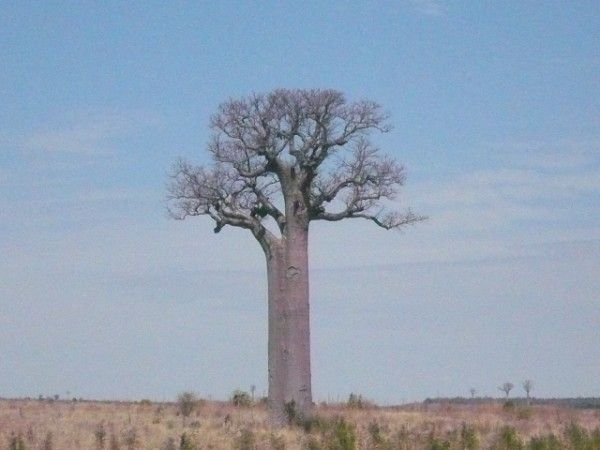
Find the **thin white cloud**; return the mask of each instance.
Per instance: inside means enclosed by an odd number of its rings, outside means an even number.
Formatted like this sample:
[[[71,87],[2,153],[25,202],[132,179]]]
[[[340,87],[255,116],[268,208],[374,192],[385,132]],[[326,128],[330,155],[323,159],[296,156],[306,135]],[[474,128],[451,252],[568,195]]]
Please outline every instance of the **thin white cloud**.
[[[536,207],[536,202],[573,200],[585,196],[600,194],[600,149],[600,140],[563,140],[553,143],[538,141],[514,143],[508,143],[497,147],[503,149],[504,154],[500,159],[500,165],[491,169],[479,169],[440,181],[425,182],[414,190],[414,196],[418,202],[430,207],[445,209],[470,208],[482,210],[487,206],[494,207],[499,205]]]
[[[118,188],[114,188],[110,189],[96,189],[81,193],[76,197],[72,199],[72,201],[81,202],[107,202],[140,201],[153,201],[157,202],[162,194],[150,189]]]
[[[21,137],[20,142],[20,147],[27,152],[35,154],[59,154],[93,156],[100,156],[113,153],[116,147],[115,140],[136,133],[143,128],[157,123],[157,119],[149,114],[132,111],[127,113],[83,113],[79,116],[71,114],[53,126],[41,130],[37,130]]]
[[[408,0],[408,3],[413,10],[419,13],[430,16],[439,16],[445,14],[445,7],[440,1],[436,0]]]
[[[520,168],[531,168],[549,170],[557,169],[563,170],[583,167],[597,161],[600,154],[600,137],[590,138],[566,138],[551,140],[537,139],[539,140],[495,142],[484,145],[494,150],[496,154],[501,155],[501,159],[505,164]]]

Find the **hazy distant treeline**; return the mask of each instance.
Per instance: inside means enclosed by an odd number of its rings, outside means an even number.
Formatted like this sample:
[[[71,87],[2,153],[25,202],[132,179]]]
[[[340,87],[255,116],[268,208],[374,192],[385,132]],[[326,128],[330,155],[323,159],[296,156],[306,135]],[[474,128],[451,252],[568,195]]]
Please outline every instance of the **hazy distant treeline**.
[[[600,397],[555,398],[532,398],[530,400],[530,405],[554,405],[566,407],[593,409],[600,409]],[[423,404],[437,404],[441,403],[460,404],[480,404],[494,402],[511,402],[516,405],[526,405],[528,400],[524,397],[517,397],[508,399],[501,399],[490,397],[477,397],[473,398],[463,397],[456,397],[450,398],[438,397],[436,398],[428,398],[424,400]]]

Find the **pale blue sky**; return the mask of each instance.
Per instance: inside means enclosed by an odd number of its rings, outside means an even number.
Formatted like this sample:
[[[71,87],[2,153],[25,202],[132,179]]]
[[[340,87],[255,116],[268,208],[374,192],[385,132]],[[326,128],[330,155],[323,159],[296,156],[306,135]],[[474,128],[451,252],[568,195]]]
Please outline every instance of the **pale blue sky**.
[[[167,220],[163,201],[167,170],[179,155],[203,163],[209,116],[224,99],[279,88],[336,88],[352,99],[372,98],[391,112],[394,131],[377,139],[381,147],[407,165],[408,182],[400,203],[432,217],[428,222],[398,233],[373,228],[369,223],[315,224],[311,236],[313,383],[317,400],[343,398],[355,391],[384,404],[441,395],[466,395],[472,386],[481,394],[498,395],[497,385],[532,378],[536,396],[600,395],[600,22],[598,1],[478,1],[401,0],[385,2],[4,2],[0,13],[0,396],[73,395],[86,397],[171,399],[183,389],[223,399],[235,388],[266,390],[266,291],[261,250],[243,230],[228,229],[214,236],[209,220]]]

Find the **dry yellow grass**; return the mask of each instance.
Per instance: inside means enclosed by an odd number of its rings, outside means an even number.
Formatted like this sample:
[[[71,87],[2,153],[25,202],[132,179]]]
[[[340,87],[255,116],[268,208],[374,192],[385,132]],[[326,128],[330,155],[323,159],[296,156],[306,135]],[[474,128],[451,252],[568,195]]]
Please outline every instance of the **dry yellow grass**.
[[[166,449],[170,440],[179,449],[181,436],[185,433],[199,449],[224,449],[243,448],[296,450],[309,448],[311,441],[314,448],[326,448],[333,432],[317,424],[309,433],[297,426],[274,431],[268,426],[266,410],[261,406],[238,408],[219,402],[206,402],[187,419],[179,415],[176,404],[156,403],[39,401],[35,400],[0,400],[0,450],[9,449],[19,436],[26,449],[64,450],[77,449]],[[464,448],[460,435],[463,423],[475,429],[480,448],[490,448],[497,440],[502,426],[511,425],[526,444],[531,437],[552,434],[562,437],[565,429],[570,423],[576,423],[591,433],[600,426],[600,411],[578,410],[546,406],[505,410],[502,404],[489,404],[474,406],[436,405],[395,408],[376,408],[351,409],[342,405],[332,406],[320,405],[315,413],[329,427],[341,418],[354,427],[357,449],[410,448],[431,448],[431,437],[447,441],[452,449]],[[373,424],[377,424],[383,443],[376,443]]]

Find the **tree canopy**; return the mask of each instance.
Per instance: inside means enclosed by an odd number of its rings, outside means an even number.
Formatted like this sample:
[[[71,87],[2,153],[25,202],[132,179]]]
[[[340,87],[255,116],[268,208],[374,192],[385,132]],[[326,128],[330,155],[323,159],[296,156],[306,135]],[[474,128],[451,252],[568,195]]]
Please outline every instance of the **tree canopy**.
[[[262,242],[277,238],[277,231],[284,233],[290,211],[285,210],[284,197],[292,184],[299,196],[293,203],[294,214],[299,213],[307,223],[314,220],[337,221],[348,218],[365,218],[386,229],[397,228],[423,219],[408,210],[403,212],[388,208],[384,200],[393,200],[406,179],[404,167],[391,158],[382,155],[369,139],[374,131],[389,132],[388,117],[377,103],[370,101],[347,102],[343,94],[334,90],[293,90],[279,89],[267,94],[255,94],[241,100],[230,100],[222,104],[209,123],[213,133],[208,146],[213,161],[211,166],[195,166],[185,161],[179,161],[174,168],[168,196],[172,216],[181,220],[187,216],[208,215],[215,221],[215,233],[227,225],[249,229]],[[267,227],[266,222],[272,219],[276,227]]]

